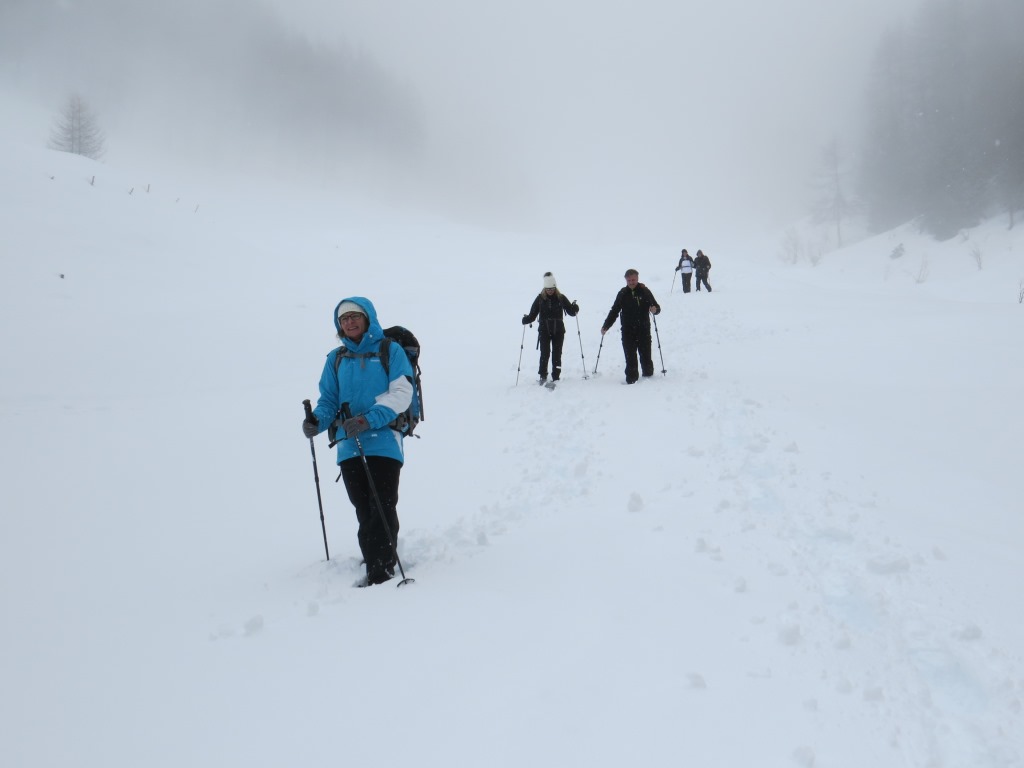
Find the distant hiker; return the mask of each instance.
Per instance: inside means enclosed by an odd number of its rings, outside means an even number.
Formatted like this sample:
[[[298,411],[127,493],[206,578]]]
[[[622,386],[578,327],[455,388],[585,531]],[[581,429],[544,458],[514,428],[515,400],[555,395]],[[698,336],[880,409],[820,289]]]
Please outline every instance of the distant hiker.
[[[383,332],[372,303],[367,298],[351,297],[340,301],[334,311],[334,323],[343,345],[328,353],[319,383],[320,397],[311,417],[303,421],[303,434],[309,439],[328,428],[332,440],[340,433],[337,456],[340,472],[358,521],[358,543],[366,565],[366,585],[383,583],[394,576],[399,526],[397,511],[399,480],[404,458],[402,433],[392,427],[397,417],[409,407],[413,396],[413,369],[401,344],[389,342],[385,347],[388,359],[386,368],[380,359]],[[386,528],[374,497],[374,488],[387,522]],[[372,487],[360,453],[360,443],[372,481]],[[348,407],[347,415],[342,414],[343,405]]]
[[[529,313],[522,315],[522,325],[531,324],[539,315],[538,343],[540,354],[538,373],[540,383],[546,382],[548,374],[548,366],[550,357],[552,381],[559,381],[561,369],[561,358],[565,332],[563,315],[576,316],[580,309],[575,301],[570,302],[568,298],[558,290],[555,278],[551,272],[546,272],[543,277],[543,288],[533,302]]]
[[[611,327],[618,316],[620,321],[622,341],[625,358],[626,384],[633,384],[638,380],[641,372],[644,377],[653,376],[654,368],[651,352],[651,335],[650,316],[659,314],[661,309],[651,291],[643,284],[639,282],[637,269],[630,269],[625,272],[626,286],[619,291],[601,329],[602,337]],[[639,370],[637,361],[639,355]]]
[[[694,270],[694,261],[686,249],[683,249],[677,266],[675,270],[681,273],[683,293],[688,293],[691,289],[692,274]]]
[[[708,275],[711,268],[711,260],[704,254],[702,250],[698,250],[694,265],[696,272],[697,279],[696,284],[696,291],[700,292],[702,282],[710,293],[712,289],[708,281]]]

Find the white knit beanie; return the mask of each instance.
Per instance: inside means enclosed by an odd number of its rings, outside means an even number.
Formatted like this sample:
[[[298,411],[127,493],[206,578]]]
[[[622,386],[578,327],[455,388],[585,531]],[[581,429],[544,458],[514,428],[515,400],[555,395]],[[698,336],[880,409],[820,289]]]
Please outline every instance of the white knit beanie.
[[[555,288],[557,287],[555,278],[551,272],[545,272],[543,280],[543,286],[545,289],[550,288]]]
[[[344,314],[352,312],[357,312],[365,316],[368,316],[366,310],[355,302],[347,301],[343,301],[339,306],[337,312],[337,317],[340,319]]]

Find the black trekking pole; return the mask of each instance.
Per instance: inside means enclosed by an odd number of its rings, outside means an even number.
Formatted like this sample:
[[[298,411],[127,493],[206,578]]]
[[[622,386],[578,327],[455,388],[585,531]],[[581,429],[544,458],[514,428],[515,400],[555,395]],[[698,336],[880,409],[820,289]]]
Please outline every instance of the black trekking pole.
[[[662,367],[661,371],[663,375],[667,374],[665,367],[664,362],[660,340],[660,335],[658,332],[656,317],[655,315],[651,315],[653,320],[659,353],[659,356],[661,360]]]
[[[353,435],[366,474],[367,480],[383,526],[396,559],[402,578],[396,586],[400,587],[408,583],[414,583],[415,579],[406,577],[398,554],[397,543],[392,533],[383,509],[362,444],[358,435]],[[352,417],[348,403],[343,403],[341,409],[342,416],[346,420]]]
[[[585,380],[589,379],[587,372],[587,367],[585,363],[585,359],[583,351],[582,338],[579,325],[578,314],[576,317],[578,336],[579,341],[581,350],[581,361],[583,362],[584,378]]]
[[[603,344],[604,334],[602,334],[600,343],[599,345],[599,349],[595,363],[595,367],[592,373],[596,375],[600,357],[601,351]]]
[[[524,349],[525,339],[526,326],[524,323],[523,330],[523,335],[521,341],[521,348],[518,366],[517,371],[516,386],[518,385],[518,381],[521,369],[521,361]]]
[[[326,559],[330,561],[324,513],[320,488],[317,463],[315,451],[314,438],[309,439],[310,444],[314,474],[320,517],[322,528]],[[303,400],[304,411],[307,419],[312,417],[312,412],[310,400]]]
[[[675,272],[673,278],[672,286],[670,290],[670,295],[674,289],[674,285],[676,277],[676,276]],[[678,269],[675,271],[678,272]]]

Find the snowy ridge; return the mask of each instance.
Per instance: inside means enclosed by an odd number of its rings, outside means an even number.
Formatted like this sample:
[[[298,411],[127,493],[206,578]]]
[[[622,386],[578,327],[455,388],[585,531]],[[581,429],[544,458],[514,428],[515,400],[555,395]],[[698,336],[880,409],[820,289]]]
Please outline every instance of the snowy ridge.
[[[993,221],[958,242],[936,244],[901,231],[906,260],[928,251],[933,270],[925,283],[884,272],[891,248],[867,240],[814,266],[785,266],[735,239],[711,246],[713,294],[681,294],[671,280],[677,244],[586,245],[458,229],[441,222],[340,208],[331,199],[218,189],[188,212],[169,193],[139,201],[116,169],[50,153],[27,153],[4,161],[3,343],[0,424],[6,462],[0,529],[0,595],[9,629],[0,674],[9,684],[0,705],[3,765],[290,765],[329,760],[372,762],[386,739],[390,760],[427,765],[621,765],[647,762],[739,766],[1021,766],[1024,634],[1013,599],[1021,577],[1016,438],[1021,432],[1021,307],[1011,293],[1021,267],[1013,233]],[[411,326],[424,344],[425,421],[408,445],[400,502],[402,558],[415,586],[352,589],[360,572],[352,518],[324,439],[315,442],[332,559],[325,563],[307,442],[299,432],[302,398],[311,397],[332,337],[329,314],[337,297],[362,284],[385,320]],[[606,335],[596,376],[582,377],[595,366],[601,323],[627,266],[636,266],[663,306],[658,325],[667,374],[624,387],[617,328]],[[554,392],[535,385],[535,328],[526,330],[518,387],[519,319],[549,268],[581,309],[579,324],[568,318],[562,381]],[[984,269],[959,269],[967,242],[985,241]]]

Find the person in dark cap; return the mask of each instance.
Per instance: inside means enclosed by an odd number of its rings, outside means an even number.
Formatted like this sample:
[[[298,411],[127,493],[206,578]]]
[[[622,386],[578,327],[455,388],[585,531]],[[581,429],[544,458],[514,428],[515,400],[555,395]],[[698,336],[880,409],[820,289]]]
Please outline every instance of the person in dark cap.
[[[543,287],[540,293],[534,300],[529,312],[523,315],[522,324],[527,326],[539,317],[538,344],[540,350],[539,373],[539,383],[543,384],[547,381],[549,360],[551,364],[551,381],[558,381],[560,377],[562,352],[565,330],[563,315],[576,316],[580,310],[576,301],[571,301],[559,291],[554,275],[550,272],[546,272],[543,277]]]
[[[702,282],[709,293],[712,289],[708,281],[708,277],[711,266],[711,262],[707,255],[704,254],[702,250],[698,250],[694,264],[696,271],[696,291],[700,292]]]
[[[681,272],[682,288],[683,292],[687,293],[691,291],[691,287],[692,275],[694,271],[694,261],[686,249],[682,249],[680,258],[675,270]]]
[[[641,372],[644,377],[653,376],[654,370],[651,347],[652,343],[651,334],[650,316],[659,314],[661,309],[653,294],[644,284],[639,282],[638,273],[636,269],[628,269],[625,273],[626,286],[619,291],[601,329],[602,336],[611,328],[617,317],[620,321],[623,351],[624,349],[626,384],[633,384],[639,379]]]

